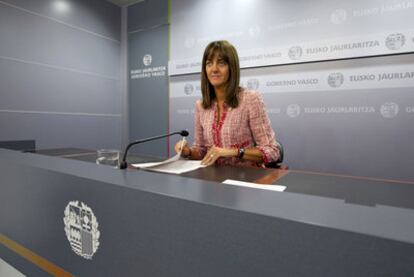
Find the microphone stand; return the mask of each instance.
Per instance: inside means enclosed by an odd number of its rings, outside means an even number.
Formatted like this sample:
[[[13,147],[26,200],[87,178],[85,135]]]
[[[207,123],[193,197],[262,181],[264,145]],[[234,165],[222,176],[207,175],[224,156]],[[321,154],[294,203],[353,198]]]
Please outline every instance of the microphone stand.
[[[175,132],[163,135],[156,136],[139,140],[134,141],[128,144],[125,150],[121,161],[119,167],[121,169],[126,169],[128,165],[126,161],[127,154],[130,148],[134,145],[150,141],[168,137],[174,135],[178,134],[184,137],[186,137],[189,135],[188,131],[184,130],[176,132]]]

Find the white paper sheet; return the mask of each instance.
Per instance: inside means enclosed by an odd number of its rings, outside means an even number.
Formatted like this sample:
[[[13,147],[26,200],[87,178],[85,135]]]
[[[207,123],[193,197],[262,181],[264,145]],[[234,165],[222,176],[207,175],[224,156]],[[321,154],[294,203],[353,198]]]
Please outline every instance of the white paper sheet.
[[[222,182],[222,183],[231,185],[235,185],[253,188],[269,190],[278,191],[282,192],[283,191],[286,189],[286,186],[276,185],[268,185],[258,184],[250,182],[246,182],[228,179]]]
[[[179,160],[172,162],[153,167],[147,167],[143,169],[154,171],[163,172],[168,173],[179,174],[195,170],[199,168],[206,167],[203,165],[201,165],[201,161],[183,160]]]
[[[154,171],[169,173],[175,174],[179,174],[195,170],[202,167],[206,167],[203,165],[201,165],[201,160],[189,160],[181,159],[181,153],[178,154],[171,158],[161,162],[154,162],[146,163],[132,164],[133,167]]]
[[[171,162],[178,161],[180,158],[180,154],[178,154],[164,161],[158,162],[138,163],[134,164],[131,165],[137,168],[146,168],[160,166],[164,164],[173,163]]]

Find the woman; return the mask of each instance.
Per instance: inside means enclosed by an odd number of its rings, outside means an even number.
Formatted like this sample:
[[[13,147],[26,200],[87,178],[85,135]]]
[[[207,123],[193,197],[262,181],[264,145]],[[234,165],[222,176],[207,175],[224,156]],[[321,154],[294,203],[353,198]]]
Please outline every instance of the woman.
[[[236,49],[228,41],[214,41],[207,46],[203,55],[201,79],[202,99],[196,102],[195,115],[194,145],[190,148],[185,142],[183,146],[181,141],[176,144],[175,149],[178,154],[182,148],[181,156],[197,160],[202,160],[202,164],[207,165],[217,164],[222,165],[262,166],[266,163],[278,160],[280,154],[270,122],[265,110],[263,100],[258,92],[245,89],[239,86],[240,76],[239,60]]]

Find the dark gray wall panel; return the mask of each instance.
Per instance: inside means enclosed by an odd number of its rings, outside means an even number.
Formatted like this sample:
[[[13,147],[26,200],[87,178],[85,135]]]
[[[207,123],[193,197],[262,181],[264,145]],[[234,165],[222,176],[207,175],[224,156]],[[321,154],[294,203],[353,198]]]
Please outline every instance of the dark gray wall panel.
[[[0,59],[0,91],[1,93],[0,110],[18,110],[49,111],[75,113],[90,113],[113,114],[120,114],[120,104],[119,81],[100,77],[100,76],[84,74],[77,72],[58,69],[8,60],[4,59]]]
[[[36,147],[39,149],[65,147],[75,147],[92,149],[105,148],[119,148],[121,137],[121,120],[119,116],[94,116],[62,114],[54,114],[24,113],[20,112],[6,113],[0,112],[1,140],[36,139]]]
[[[144,29],[164,24],[168,24],[168,1],[162,0],[153,0],[149,1],[143,1],[134,5],[128,6],[128,32]]]
[[[168,132],[168,75],[167,71],[168,57],[168,1],[157,0],[155,1],[144,1],[128,7],[128,53],[129,107],[129,134],[130,140],[134,140],[151,136],[164,134]],[[168,156],[168,139],[162,139],[134,147],[133,151],[137,153],[156,156]],[[139,77],[131,72],[141,72],[159,67],[164,68],[158,72],[166,75],[159,76]],[[151,63],[144,64],[144,56],[151,57]]]
[[[136,70],[145,70],[162,67],[166,69],[157,72],[164,72],[164,76],[150,76],[142,78],[131,78],[132,73],[129,77],[129,113],[130,139],[134,140],[151,136],[164,134],[168,132],[168,78],[166,70],[168,59],[168,26],[161,26],[157,28],[129,34],[129,72]],[[159,140],[140,146],[134,147],[135,151],[144,154],[158,156],[166,156],[168,147],[167,140]],[[146,55],[151,55],[152,61],[150,65],[145,65],[142,58]]]
[[[121,105],[120,82],[120,41],[121,8],[105,1],[95,0],[71,0],[63,1],[41,0],[23,0],[11,1],[0,1],[0,131],[0,140],[36,139],[38,148],[72,146],[95,149],[105,147],[120,148]],[[66,5],[67,10],[60,11],[56,5]]]
[[[80,30],[74,29],[65,25],[40,16],[29,13],[15,8],[0,4],[0,37],[5,38],[0,40],[0,56],[13,58],[77,70],[90,72],[114,78],[119,78],[120,56],[120,46],[119,42],[112,41]]]
[[[117,6],[107,1],[97,0],[73,0],[67,1],[45,0],[2,0],[2,2],[48,17],[58,20],[75,27],[84,29],[89,32],[94,32],[96,35],[105,36],[111,39],[119,41],[120,39],[120,34],[121,24],[120,19],[121,9]],[[59,9],[59,5],[62,5],[62,1],[64,6],[63,9],[67,8],[66,12]]]

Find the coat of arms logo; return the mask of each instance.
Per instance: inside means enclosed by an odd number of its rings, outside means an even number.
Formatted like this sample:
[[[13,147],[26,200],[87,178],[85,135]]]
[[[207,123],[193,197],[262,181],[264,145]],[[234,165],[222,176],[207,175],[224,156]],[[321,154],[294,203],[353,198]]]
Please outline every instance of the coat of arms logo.
[[[98,229],[98,223],[92,209],[82,202],[78,201],[70,201],[66,207],[64,213],[64,220],[65,228],[64,229],[68,240],[73,251],[80,256],[86,259],[91,259],[97,250],[100,243],[99,241],[100,233]]]

